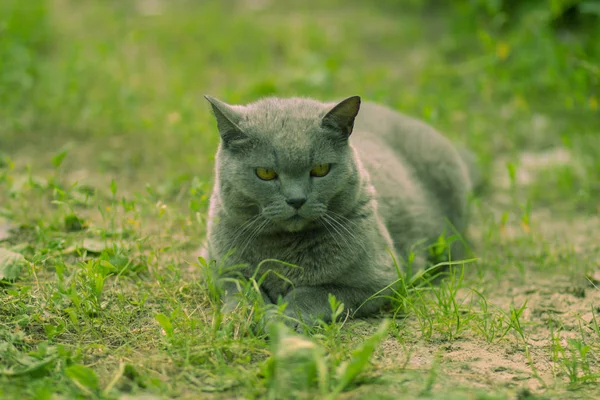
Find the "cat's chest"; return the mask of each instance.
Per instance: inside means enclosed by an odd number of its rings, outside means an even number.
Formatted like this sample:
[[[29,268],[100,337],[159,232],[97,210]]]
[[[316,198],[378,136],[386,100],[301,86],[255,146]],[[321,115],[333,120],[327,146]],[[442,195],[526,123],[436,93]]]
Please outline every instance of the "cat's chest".
[[[232,246],[237,249],[232,255],[233,261],[250,265],[248,271],[253,273],[260,264],[260,274],[270,271],[290,280],[295,284],[320,284],[339,275],[356,260],[356,250],[361,246],[348,238],[335,236],[327,231],[316,230],[308,232],[292,234],[283,233],[256,237],[242,247],[238,246]]]
[[[268,235],[256,239],[252,250],[254,261],[267,258],[276,259],[299,266],[305,269],[320,269],[324,265],[329,264],[340,258],[346,249],[333,238],[322,231],[312,231],[301,234],[294,234]]]

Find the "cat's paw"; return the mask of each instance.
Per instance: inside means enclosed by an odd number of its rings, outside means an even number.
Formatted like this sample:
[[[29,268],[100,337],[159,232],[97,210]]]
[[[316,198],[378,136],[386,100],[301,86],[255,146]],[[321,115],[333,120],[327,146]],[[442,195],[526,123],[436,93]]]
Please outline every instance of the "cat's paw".
[[[313,314],[312,310],[306,309],[297,303],[289,302],[283,313],[283,322],[291,329],[292,329],[298,333],[307,333],[310,329],[320,325],[323,319],[322,316]]]
[[[321,321],[326,321],[330,312],[326,292],[317,287],[303,287],[295,289],[286,296],[283,300],[287,305],[283,313],[286,320],[284,323],[298,332],[303,332],[311,328],[319,325]]]
[[[283,311],[279,308],[274,305],[269,305],[266,309],[263,315],[262,321],[262,325],[266,328],[269,324],[278,323],[282,323],[292,330],[299,333],[305,332],[306,325],[305,322],[307,317],[303,317],[299,316],[297,312],[292,312],[287,307]]]
[[[311,321],[310,316],[306,315],[302,316],[295,312],[286,310],[286,312],[284,312],[284,316],[283,321],[287,327],[293,330],[298,333],[306,333],[309,327],[315,325],[316,321]]]

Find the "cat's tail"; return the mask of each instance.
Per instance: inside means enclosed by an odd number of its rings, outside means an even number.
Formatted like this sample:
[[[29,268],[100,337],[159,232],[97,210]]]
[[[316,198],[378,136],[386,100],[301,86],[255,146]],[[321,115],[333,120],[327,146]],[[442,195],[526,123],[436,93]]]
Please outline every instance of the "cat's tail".
[[[484,190],[485,182],[481,168],[477,156],[471,151],[465,147],[460,145],[456,147],[461,158],[467,167],[468,172],[470,180],[472,185],[472,189],[473,193],[478,194]]]

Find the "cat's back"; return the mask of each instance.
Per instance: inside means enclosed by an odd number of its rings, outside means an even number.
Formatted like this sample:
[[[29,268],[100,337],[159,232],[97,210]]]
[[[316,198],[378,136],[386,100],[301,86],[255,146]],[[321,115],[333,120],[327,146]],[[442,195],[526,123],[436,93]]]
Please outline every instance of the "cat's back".
[[[378,158],[384,155],[398,160],[419,174],[425,169],[428,174],[449,165],[456,169],[461,169],[463,163],[458,153],[452,143],[426,123],[393,110],[385,106],[370,102],[364,102],[361,106],[361,111],[355,121],[355,131],[351,138],[351,143],[361,154],[361,158],[368,162],[369,158]]]
[[[408,116],[382,105],[370,102],[364,102],[361,106],[361,111],[356,119],[355,129],[358,134],[352,138],[360,142],[364,140],[380,142],[394,152],[408,158],[409,162],[419,163],[429,158],[443,158],[454,159],[457,154],[451,142],[427,124],[415,118]]]
[[[448,218],[460,228],[463,224],[466,197],[471,188],[467,168],[453,144],[429,125],[414,118],[404,115],[389,108],[375,103],[365,102],[361,105],[361,111],[355,120],[355,128],[350,140],[371,177],[374,188],[384,196],[385,203],[409,200],[436,208],[443,216]]]

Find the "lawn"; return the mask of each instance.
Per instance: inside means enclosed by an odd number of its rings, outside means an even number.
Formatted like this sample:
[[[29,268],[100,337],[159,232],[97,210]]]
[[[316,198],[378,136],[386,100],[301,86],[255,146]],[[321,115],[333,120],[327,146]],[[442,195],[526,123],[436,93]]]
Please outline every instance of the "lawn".
[[[71,399],[237,398],[444,399],[594,399],[600,397],[600,7],[593,1],[556,0],[439,2],[432,0],[381,1],[165,0],[89,1],[61,0],[3,0],[0,4],[0,398]],[[456,142],[465,144],[478,155],[487,184],[483,193],[474,199],[470,234],[476,259],[453,266],[449,274],[435,285],[405,286],[391,310],[371,319],[326,324],[300,336],[274,326],[268,333],[257,321],[258,309],[244,309],[232,316],[219,313],[219,295],[206,260],[197,258],[204,234],[218,132],[204,93],[231,103],[246,103],[268,95],[313,97],[324,101],[358,95],[427,121]]]

